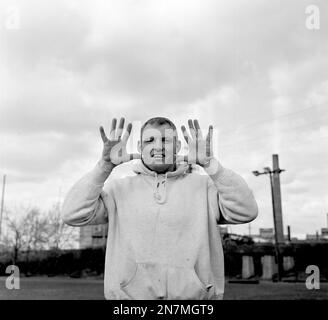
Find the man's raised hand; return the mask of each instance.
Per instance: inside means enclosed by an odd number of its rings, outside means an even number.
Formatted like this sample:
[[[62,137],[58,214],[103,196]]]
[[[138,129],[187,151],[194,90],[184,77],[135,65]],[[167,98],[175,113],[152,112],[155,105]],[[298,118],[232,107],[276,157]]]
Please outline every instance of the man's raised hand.
[[[187,143],[189,148],[189,152],[187,158],[188,163],[194,163],[198,164],[202,166],[206,165],[213,156],[213,127],[211,124],[209,127],[208,133],[206,137],[203,137],[198,121],[197,119],[193,121],[189,118],[188,123],[190,133],[189,135],[185,126],[181,127],[184,137]]]
[[[126,145],[132,129],[132,125],[133,124],[129,123],[122,138],[124,127],[125,119],[121,117],[118,128],[116,128],[117,122],[116,118],[113,118],[109,138],[106,135],[103,127],[101,126],[99,129],[101,137],[103,141],[103,146],[102,159],[107,162],[111,163],[115,166],[133,159],[140,158],[140,154],[128,154],[126,149]]]

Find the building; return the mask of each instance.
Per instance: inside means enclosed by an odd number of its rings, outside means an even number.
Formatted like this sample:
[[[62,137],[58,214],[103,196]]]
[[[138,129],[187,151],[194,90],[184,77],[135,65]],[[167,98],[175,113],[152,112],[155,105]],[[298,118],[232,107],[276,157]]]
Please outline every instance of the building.
[[[96,248],[105,247],[106,245],[107,238],[108,226],[107,224],[104,224],[100,225],[88,225],[80,228],[79,245],[80,249],[91,248]]]
[[[106,246],[108,227],[107,225],[89,225],[80,228],[79,245],[80,249],[91,248],[98,248]],[[250,238],[252,238],[254,242],[271,243],[275,242],[274,228],[259,228],[259,235],[251,235]],[[307,234],[305,240],[306,242],[319,241],[328,241],[328,228],[321,228],[321,234],[318,233],[314,234]],[[217,227],[222,239],[225,239],[229,236],[228,227],[223,227],[218,225]],[[291,242],[296,242],[301,241],[294,237]],[[285,241],[288,241],[288,237],[284,235]]]
[[[315,241],[319,240],[319,236],[318,233],[316,234],[306,234],[306,240],[309,241]]]
[[[325,238],[328,239],[328,228],[321,228],[321,238]]]
[[[306,241],[327,241],[328,239],[328,228],[321,228],[321,235],[317,230],[316,234],[307,234],[306,237]]]
[[[255,242],[260,243],[274,243],[275,241],[275,239],[274,228],[260,228],[259,230],[259,234],[254,234],[250,236],[254,241]]]

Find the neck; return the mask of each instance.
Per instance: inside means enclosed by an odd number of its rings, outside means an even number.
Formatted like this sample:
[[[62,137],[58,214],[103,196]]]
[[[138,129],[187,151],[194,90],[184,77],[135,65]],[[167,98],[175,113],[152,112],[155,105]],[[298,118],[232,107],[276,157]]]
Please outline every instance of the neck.
[[[141,159],[142,162],[146,168],[159,174],[164,174],[168,172],[172,172],[176,170],[176,163],[173,164],[166,168],[162,170],[155,170],[151,168],[144,162],[142,158]]]

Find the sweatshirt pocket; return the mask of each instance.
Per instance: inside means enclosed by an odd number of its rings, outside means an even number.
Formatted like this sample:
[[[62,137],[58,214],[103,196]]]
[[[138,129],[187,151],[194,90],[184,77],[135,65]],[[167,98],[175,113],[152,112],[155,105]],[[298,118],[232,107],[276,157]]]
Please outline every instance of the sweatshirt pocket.
[[[148,300],[168,299],[191,300],[202,300],[208,298],[208,292],[207,287],[201,281],[197,275],[194,268],[169,266],[156,263],[148,263],[135,263],[134,269],[129,269],[129,274],[125,274],[124,280],[120,283],[120,287],[127,299]]]
[[[168,289],[168,299],[179,300],[202,300],[207,298],[208,294],[208,288],[212,285],[206,286],[201,281],[197,275],[194,268],[180,267],[168,267],[167,279]]]
[[[120,286],[122,291],[127,295],[129,299],[146,300],[161,299],[165,299],[166,293],[165,273],[166,273],[165,266],[159,264],[153,263],[136,263],[134,271],[130,277],[129,280],[121,282]]]

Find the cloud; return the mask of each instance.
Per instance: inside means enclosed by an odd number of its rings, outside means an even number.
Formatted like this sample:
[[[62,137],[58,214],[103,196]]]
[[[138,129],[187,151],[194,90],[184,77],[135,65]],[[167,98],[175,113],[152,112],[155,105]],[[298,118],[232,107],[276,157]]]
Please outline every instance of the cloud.
[[[305,26],[305,7],[310,4],[307,0],[286,2],[278,1],[186,1],[161,0],[157,1],[57,1],[16,1],[20,16],[20,26],[16,31],[0,27],[0,85],[3,89],[0,99],[0,169],[11,177],[11,182],[26,200],[31,199],[46,205],[58,197],[59,185],[65,190],[81,175],[92,168],[102,152],[97,126],[102,125],[108,128],[111,117],[125,116],[129,121],[142,122],[150,117],[161,115],[170,117],[179,126],[191,118],[198,118],[205,130],[211,122],[217,130],[216,153],[224,165],[238,172],[247,180],[258,199],[261,215],[252,225],[257,226],[273,224],[268,180],[253,177],[251,172],[271,164],[271,154],[279,153],[282,168],[288,170],[281,175],[286,221],[293,224],[298,233],[312,232],[322,224],[321,213],[325,210],[324,193],[328,172],[324,169],[328,160],[327,143],[327,113],[326,108],[328,93],[327,28],[323,21],[320,30],[310,31]],[[328,7],[324,1],[317,1],[322,17],[327,13]],[[5,20],[10,1],[2,1],[1,6]],[[309,208],[316,213],[316,221],[308,212]]]
[[[49,133],[48,134],[20,135],[22,136],[12,135],[5,135],[6,143],[2,147],[2,155],[0,165],[5,168],[14,175],[22,174],[22,179],[26,181],[26,176],[38,177],[46,179],[49,175],[56,171],[68,159],[73,160],[77,158],[88,158],[93,152],[95,137],[90,138],[90,136],[85,135],[74,137]],[[100,141],[97,145],[100,150]]]

